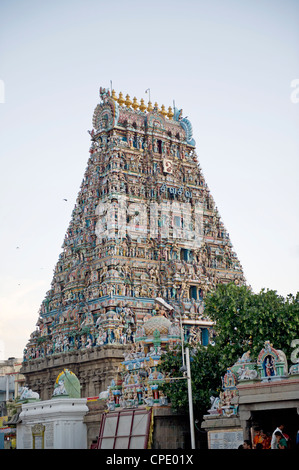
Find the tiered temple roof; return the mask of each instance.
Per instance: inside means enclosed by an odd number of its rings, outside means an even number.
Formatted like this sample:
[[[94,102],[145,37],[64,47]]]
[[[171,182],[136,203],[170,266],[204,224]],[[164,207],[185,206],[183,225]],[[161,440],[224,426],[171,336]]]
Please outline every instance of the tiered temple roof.
[[[149,103],[126,96],[100,88],[101,101],[95,108],[92,122],[90,154],[85,173],[54,273],[51,287],[41,305],[36,330],[32,333],[24,352],[24,363],[79,350],[92,350],[114,344],[124,345],[135,342],[138,330],[155,312],[157,297],[171,306],[170,314],[173,321],[181,317],[186,341],[195,339],[206,344],[213,339],[212,322],[205,316],[204,301],[206,294],[219,283],[233,282],[240,284],[245,282],[241,266],[203,175],[196,152],[191,123],[179,109]]]

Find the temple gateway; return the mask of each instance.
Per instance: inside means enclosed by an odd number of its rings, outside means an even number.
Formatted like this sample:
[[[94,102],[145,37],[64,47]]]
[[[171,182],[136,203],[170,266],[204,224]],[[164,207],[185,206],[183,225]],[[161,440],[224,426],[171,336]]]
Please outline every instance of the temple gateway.
[[[32,333],[24,351],[22,372],[26,378],[26,385],[44,400],[51,398],[57,376],[66,368],[78,377],[82,397],[96,397],[108,389],[122,366],[128,382],[124,390],[126,400],[130,399],[130,382],[132,376],[125,371],[131,359],[137,361],[139,351],[151,374],[155,374],[154,361],[167,344],[170,348],[183,339],[188,342],[206,345],[214,339],[213,322],[204,314],[205,295],[219,283],[245,284],[242,268],[203,175],[196,152],[191,122],[183,116],[182,109],[160,106],[125,95],[100,88],[100,101],[94,110],[88,163],[54,273],[50,289],[41,304],[35,329]],[[154,387],[148,400],[166,400]],[[114,395],[117,403],[117,386]]]

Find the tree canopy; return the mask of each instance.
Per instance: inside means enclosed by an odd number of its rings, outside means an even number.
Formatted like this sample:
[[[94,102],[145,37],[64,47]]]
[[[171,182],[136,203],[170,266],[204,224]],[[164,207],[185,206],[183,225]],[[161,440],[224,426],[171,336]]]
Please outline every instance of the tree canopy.
[[[266,340],[273,343],[274,348],[283,350],[288,358],[290,357],[292,340],[298,338],[299,332],[299,291],[296,296],[289,294],[286,299],[275,291],[262,289],[257,295],[248,286],[237,286],[233,284],[220,284],[214,292],[207,295],[205,302],[205,313],[215,322],[216,340],[216,347],[219,351],[219,355],[224,369],[232,365],[244,352],[251,351],[251,356],[256,359]]]
[[[252,359],[256,359],[266,340],[270,341],[275,349],[283,349],[289,361],[292,351],[291,344],[292,340],[299,338],[299,291],[295,296],[291,294],[284,298],[275,291],[262,289],[257,295],[248,286],[238,286],[231,283],[225,285],[220,283],[214,291],[208,294],[205,300],[205,314],[215,322],[215,345],[190,347],[191,355],[191,369],[194,415],[199,421],[210,406],[210,396],[218,396],[221,388],[221,378],[225,373],[227,368],[232,366],[244,353],[250,350]],[[165,384],[164,389],[170,400],[174,409],[187,412],[188,408],[187,385],[185,380],[177,380],[172,383]],[[182,365],[181,345],[173,351],[169,351],[163,357],[161,370],[168,372],[171,377],[183,376],[179,369]]]

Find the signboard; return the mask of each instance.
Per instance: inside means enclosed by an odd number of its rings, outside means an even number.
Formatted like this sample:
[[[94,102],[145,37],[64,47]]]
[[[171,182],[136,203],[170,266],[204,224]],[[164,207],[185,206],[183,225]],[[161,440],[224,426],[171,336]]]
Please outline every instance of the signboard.
[[[208,445],[209,449],[238,449],[239,446],[243,444],[244,440],[243,435],[243,431],[241,428],[232,429],[223,431],[224,430],[216,431],[208,431]]]
[[[32,427],[33,449],[44,449],[44,438],[45,426],[41,424],[37,423],[39,424],[36,424]]]
[[[2,428],[6,426],[5,423],[6,422],[8,421],[8,416],[1,416],[0,419],[0,428]]]
[[[96,447],[99,449],[146,449],[148,444],[151,421],[151,409],[147,410],[148,409],[129,409],[116,412],[111,412],[103,415],[100,430],[98,442]]]
[[[22,434],[20,434],[21,444],[20,448],[27,449],[49,449],[54,447],[54,425],[52,422],[45,425],[37,423],[32,426],[30,425],[24,425],[22,429]]]

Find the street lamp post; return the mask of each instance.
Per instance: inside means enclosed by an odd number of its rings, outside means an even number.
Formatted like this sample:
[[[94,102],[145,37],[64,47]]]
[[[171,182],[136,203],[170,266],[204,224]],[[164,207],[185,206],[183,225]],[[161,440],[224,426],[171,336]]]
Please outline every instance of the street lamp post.
[[[187,373],[188,396],[189,410],[190,428],[191,442],[191,448],[195,450],[195,436],[194,425],[193,404],[192,389],[190,359],[189,350],[187,346],[184,351],[184,342],[183,327],[181,313],[179,313],[180,319],[181,344],[182,350],[182,359],[183,365],[180,370],[185,373]],[[185,353],[186,355],[186,365],[185,362]]]
[[[194,424],[193,405],[192,388],[191,375],[190,360],[189,351],[189,347],[185,348],[186,357],[187,375],[188,394],[189,410],[190,427],[191,443],[191,448],[195,450],[195,437]]]
[[[183,327],[181,313],[179,313],[180,321],[180,327],[181,339],[182,355],[183,367],[185,366],[184,349],[184,338]]]

